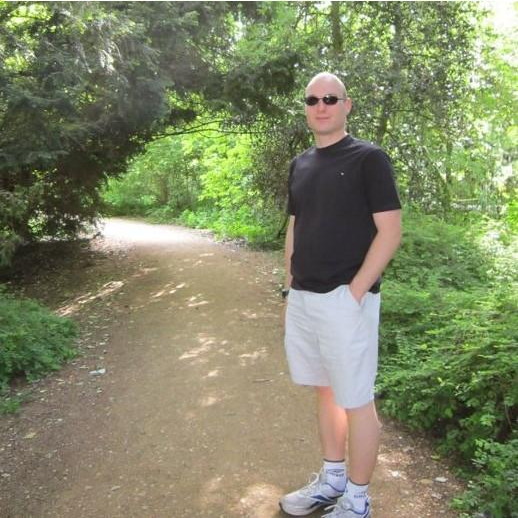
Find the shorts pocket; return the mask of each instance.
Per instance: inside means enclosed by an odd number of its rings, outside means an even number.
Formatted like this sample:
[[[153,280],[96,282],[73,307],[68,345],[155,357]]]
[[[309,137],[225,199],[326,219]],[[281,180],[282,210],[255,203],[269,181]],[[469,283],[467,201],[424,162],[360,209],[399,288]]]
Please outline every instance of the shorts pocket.
[[[357,301],[350,290],[349,285],[345,285],[345,291],[346,297],[350,302],[357,310],[361,310],[363,308],[363,304],[365,300],[367,294],[365,294],[362,298],[360,302]]]

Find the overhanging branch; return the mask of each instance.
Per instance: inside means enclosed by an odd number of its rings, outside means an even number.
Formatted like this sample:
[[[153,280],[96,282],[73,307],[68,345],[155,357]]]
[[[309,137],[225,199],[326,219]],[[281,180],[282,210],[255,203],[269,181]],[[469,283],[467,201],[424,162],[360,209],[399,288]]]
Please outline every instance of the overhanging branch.
[[[216,119],[210,121],[201,123],[194,126],[186,127],[182,129],[178,129],[173,131],[168,131],[160,133],[154,136],[151,140],[157,140],[163,138],[197,133],[206,135],[211,133],[215,133],[222,137],[222,136],[232,134],[244,135],[247,134],[251,135],[254,134],[262,134],[266,132],[263,130],[227,129],[223,126],[227,125],[230,126],[228,120],[224,119]]]

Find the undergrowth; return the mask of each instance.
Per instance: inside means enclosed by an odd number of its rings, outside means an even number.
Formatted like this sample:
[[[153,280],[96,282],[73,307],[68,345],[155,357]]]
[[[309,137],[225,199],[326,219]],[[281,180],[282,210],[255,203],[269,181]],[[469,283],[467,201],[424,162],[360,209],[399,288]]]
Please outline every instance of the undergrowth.
[[[447,223],[431,216],[408,213],[405,218],[403,244],[387,273],[384,280],[380,370],[378,388],[382,407],[386,413],[419,429],[428,431],[436,437],[442,453],[456,459],[462,474],[468,481],[468,490],[455,499],[454,505],[462,517],[483,516],[494,518],[509,518],[518,516],[517,500],[511,496],[516,489],[518,448],[516,425],[518,414],[518,368],[516,359],[518,320],[518,299],[513,257],[516,253],[516,240],[503,229],[497,230],[485,221],[474,221],[462,226]]]
[[[73,341],[76,335],[76,326],[71,320],[59,317],[43,306],[33,300],[16,298],[0,288],[0,395],[2,395],[0,409],[1,413],[11,412],[17,409],[22,398],[9,392],[10,384],[14,378],[20,377],[30,382],[35,380],[52,371],[59,369],[63,362],[75,356],[76,352],[73,346]]]

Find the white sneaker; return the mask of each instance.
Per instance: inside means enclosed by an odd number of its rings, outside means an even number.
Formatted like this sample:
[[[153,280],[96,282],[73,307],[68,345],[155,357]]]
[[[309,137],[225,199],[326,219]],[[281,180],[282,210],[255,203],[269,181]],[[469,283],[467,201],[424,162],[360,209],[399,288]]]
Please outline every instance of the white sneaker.
[[[371,518],[371,509],[370,500],[368,496],[363,511],[356,511],[345,496],[338,499],[335,505],[326,508],[326,510],[330,510],[331,512],[322,516],[322,518]]]
[[[314,473],[313,478],[307,485],[298,490],[283,496],[280,500],[279,504],[282,510],[286,513],[295,516],[304,516],[312,513],[319,508],[334,504],[339,497],[343,495],[343,491],[339,491],[325,481],[325,475],[323,470],[319,473]]]

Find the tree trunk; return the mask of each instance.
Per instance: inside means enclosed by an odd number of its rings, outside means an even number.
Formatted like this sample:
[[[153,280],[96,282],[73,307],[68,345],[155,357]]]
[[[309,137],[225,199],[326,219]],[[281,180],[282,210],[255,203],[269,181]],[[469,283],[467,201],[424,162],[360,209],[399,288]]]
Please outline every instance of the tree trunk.
[[[343,39],[340,16],[340,2],[331,2],[330,18],[332,37],[332,45],[333,53],[337,56],[341,54],[343,50]]]
[[[383,100],[381,112],[375,138],[377,143],[381,145],[387,131],[394,104],[393,99],[395,94],[401,92],[401,76],[403,52],[403,41],[402,34],[403,16],[400,3],[396,3],[393,7],[393,14],[392,25],[394,29],[394,35],[391,44],[391,64],[388,75],[388,81],[385,95]]]

